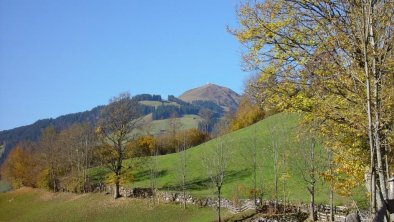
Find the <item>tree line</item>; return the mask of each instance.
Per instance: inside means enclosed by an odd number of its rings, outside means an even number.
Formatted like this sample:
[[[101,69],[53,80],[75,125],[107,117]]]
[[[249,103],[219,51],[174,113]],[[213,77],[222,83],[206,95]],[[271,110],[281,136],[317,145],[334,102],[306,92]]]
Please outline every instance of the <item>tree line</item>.
[[[131,99],[128,94],[123,94],[112,99],[109,104],[102,109],[96,126],[86,123],[80,123],[74,124],[63,130],[58,130],[52,125],[42,130],[41,136],[38,141],[21,142],[16,145],[3,165],[1,171],[2,178],[10,182],[14,188],[22,186],[28,186],[42,188],[54,191],[85,192],[91,191],[94,184],[93,178],[90,178],[89,169],[99,166],[108,168],[113,173],[107,180],[114,183],[117,191],[115,196],[119,197],[119,182],[127,177],[132,178],[131,173],[132,169],[124,170],[123,160],[128,159],[177,152],[182,144],[186,143],[192,146],[200,144],[208,139],[208,135],[196,129],[179,130],[179,123],[170,125],[172,130],[158,136],[148,135],[139,135],[131,132],[139,127],[139,121],[142,116],[138,101]],[[169,123],[178,121],[174,119]]]

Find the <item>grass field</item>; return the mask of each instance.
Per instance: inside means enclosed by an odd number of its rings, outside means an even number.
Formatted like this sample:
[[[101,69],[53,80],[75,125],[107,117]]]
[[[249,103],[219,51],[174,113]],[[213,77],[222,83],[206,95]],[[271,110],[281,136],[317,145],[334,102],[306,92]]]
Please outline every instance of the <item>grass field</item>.
[[[179,107],[180,105],[178,103],[174,102],[162,101],[164,102],[156,101],[141,101],[138,103],[148,106],[156,107],[156,108],[163,105],[166,106],[175,106]]]
[[[142,120],[142,126],[132,132],[134,134],[141,134],[143,135],[148,133],[152,135],[156,135],[163,132],[168,130],[169,126],[169,119],[159,120],[152,120],[152,114],[147,114]],[[197,115],[184,115],[183,117],[177,118],[176,117],[177,121],[181,124],[178,130],[182,130],[194,128],[198,128],[198,124],[201,120],[201,117]]]
[[[226,135],[222,138],[231,157],[228,164],[227,173],[223,189],[224,197],[229,199],[242,198],[249,198],[252,187],[252,170],[250,150],[253,138],[257,138],[258,150],[258,158],[261,165],[262,177],[258,175],[258,181],[262,180],[266,199],[272,199],[274,195],[274,180],[272,154],[269,150],[273,140],[284,150],[288,150],[287,155],[291,156],[290,148],[297,143],[298,122],[299,116],[292,114],[285,114],[281,113],[270,117],[256,124],[251,126]],[[218,143],[216,139],[190,149],[186,151],[187,161],[187,186],[188,192],[196,196],[207,196],[212,195],[213,191],[210,187],[210,180],[203,165],[203,157],[209,155]],[[179,153],[176,153],[157,157],[156,162],[159,175],[156,180],[157,187],[163,190],[173,191],[179,189],[179,167],[180,157]],[[286,194],[291,201],[296,202],[302,201],[307,202],[309,197],[300,173],[296,168],[290,164],[287,166],[289,177],[286,183]],[[149,187],[150,183],[149,164],[134,170],[135,182],[123,185],[131,187]],[[321,180],[317,183],[316,200],[319,203],[324,203],[328,201],[328,190]],[[351,198],[344,198],[336,197],[337,204],[342,204],[351,202]],[[361,189],[358,195],[354,198],[359,201],[366,200],[363,196],[364,191]],[[283,180],[279,180],[280,199],[283,195],[282,189],[283,185]],[[102,174],[103,172],[99,169],[94,169],[91,174]],[[147,162],[152,160],[145,159]]]
[[[52,193],[36,189],[28,188],[22,188],[18,190],[0,194],[0,221],[15,222],[34,222],[38,221],[42,222],[65,221],[75,222],[83,221],[87,222],[92,221],[98,222],[103,221],[109,221],[113,222],[122,221],[149,222],[153,221],[170,222],[182,222],[186,221],[195,222],[213,221],[215,218],[215,211],[211,208],[198,208],[194,206],[189,206],[185,211],[179,205],[162,203],[154,205],[149,200],[124,198],[113,200],[111,195],[105,195],[101,193],[82,194],[80,195],[68,193]]]

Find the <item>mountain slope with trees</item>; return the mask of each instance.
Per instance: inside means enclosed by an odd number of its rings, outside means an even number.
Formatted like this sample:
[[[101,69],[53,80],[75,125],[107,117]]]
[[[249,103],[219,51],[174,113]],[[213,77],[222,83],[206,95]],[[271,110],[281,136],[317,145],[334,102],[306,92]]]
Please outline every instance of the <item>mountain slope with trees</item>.
[[[208,101],[196,101],[190,103],[174,96],[169,96],[167,101],[162,99],[161,95],[142,94],[131,97],[138,102],[140,115],[146,115],[151,114],[152,120],[146,123],[145,129],[154,128],[160,125],[160,131],[166,128],[166,125],[155,121],[156,120],[167,120],[173,117],[182,118],[188,116],[185,120],[185,125],[188,127],[192,126],[198,128],[202,119],[196,116],[203,116],[201,110],[210,111],[209,120],[205,120],[210,123],[209,130],[213,129],[213,125],[224,113],[223,108],[213,101],[222,101],[223,92],[228,92],[236,98],[238,95],[228,88],[214,85],[216,86],[203,94],[212,100]],[[55,130],[61,131],[75,124],[86,123],[92,126],[96,126],[101,112],[106,106],[98,106],[88,111],[81,112],[63,115],[59,117],[39,120],[32,124],[8,130],[0,131],[0,165],[4,162],[7,156],[15,145],[19,142],[24,141],[36,141],[40,138],[42,130],[50,126],[54,126]],[[236,108],[239,103],[229,103],[232,108]],[[195,115],[193,123],[190,123],[190,115]],[[143,133],[141,130],[139,133]]]

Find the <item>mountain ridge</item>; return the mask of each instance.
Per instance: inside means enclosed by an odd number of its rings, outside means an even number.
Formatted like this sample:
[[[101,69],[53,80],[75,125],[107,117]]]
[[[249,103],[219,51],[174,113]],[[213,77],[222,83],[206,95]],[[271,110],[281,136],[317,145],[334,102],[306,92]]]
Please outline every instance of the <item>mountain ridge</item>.
[[[210,101],[215,103],[223,107],[227,111],[234,110],[238,107],[241,97],[241,96],[234,91],[229,88],[210,83],[205,84],[205,85],[188,90],[181,94],[178,98],[184,101],[191,103],[194,101],[202,100],[203,101]]]

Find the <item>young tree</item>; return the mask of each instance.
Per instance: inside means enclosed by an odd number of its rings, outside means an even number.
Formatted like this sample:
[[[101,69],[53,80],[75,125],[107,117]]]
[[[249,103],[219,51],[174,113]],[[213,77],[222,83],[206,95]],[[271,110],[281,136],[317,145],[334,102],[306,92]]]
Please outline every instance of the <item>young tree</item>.
[[[263,186],[263,165],[264,159],[263,161],[264,154],[264,150],[259,148],[260,144],[261,144],[258,140],[256,124],[253,129],[253,134],[250,138],[249,141],[251,141],[247,144],[247,148],[243,154],[245,160],[249,163],[252,170],[252,178],[251,178],[253,186],[252,191],[252,193],[255,205],[256,207],[258,204],[258,202],[262,203],[263,191],[264,187]],[[260,173],[260,180],[258,180],[258,177]]]
[[[279,191],[279,187],[278,189],[279,183],[279,169],[280,165],[279,160],[280,162],[279,156],[280,158],[280,146],[279,142],[275,139],[275,135],[274,132],[271,131],[271,139],[272,137],[270,148],[271,153],[273,162],[272,161],[273,165],[274,182],[274,186],[275,206],[275,210],[278,210],[277,204],[278,206]]]
[[[177,150],[179,159],[179,161],[177,165],[179,180],[181,184],[181,186],[183,197],[183,208],[186,209],[186,201],[187,203],[186,194],[186,181],[188,172],[187,157],[187,150],[190,146],[187,139],[187,135],[188,131],[184,130],[183,132],[182,130],[182,136]]]
[[[211,152],[204,155],[203,162],[204,166],[206,169],[209,177],[214,187],[215,187],[218,201],[217,209],[218,215],[218,221],[221,222],[221,199],[222,201],[221,190],[223,185],[226,177],[226,169],[228,165],[230,158],[230,153],[229,146],[226,141],[225,142],[223,138],[219,137],[215,139],[216,141],[216,145]]]
[[[310,220],[315,221],[317,218],[317,212],[315,206],[315,200],[316,188],[318,180],[319,174],[323,173],[322,164],[323,160],[321,155],[321,151],[318,147],[317,140],[312,136],[308,136],[304,135],[299,139],[301,139],[300,143],[295,146],[296,150],[294,150],[294,157],[293,161],[298,171],[302,177],[310,197]]]
[[[114,174],[114,197],[115,199],[119,197],[119,186],[121,177],[124,172],[122,169],[123,160],[127,158],[126,144],[134,138],[131,133],[134,128],[136,128],[140,116],[137,101],[131,99],[129,93],[124,93],[110,100],[110,102],[102,111],[98,125],[97,132],[101,141],[101,146],[98,151],[102,160]]]

